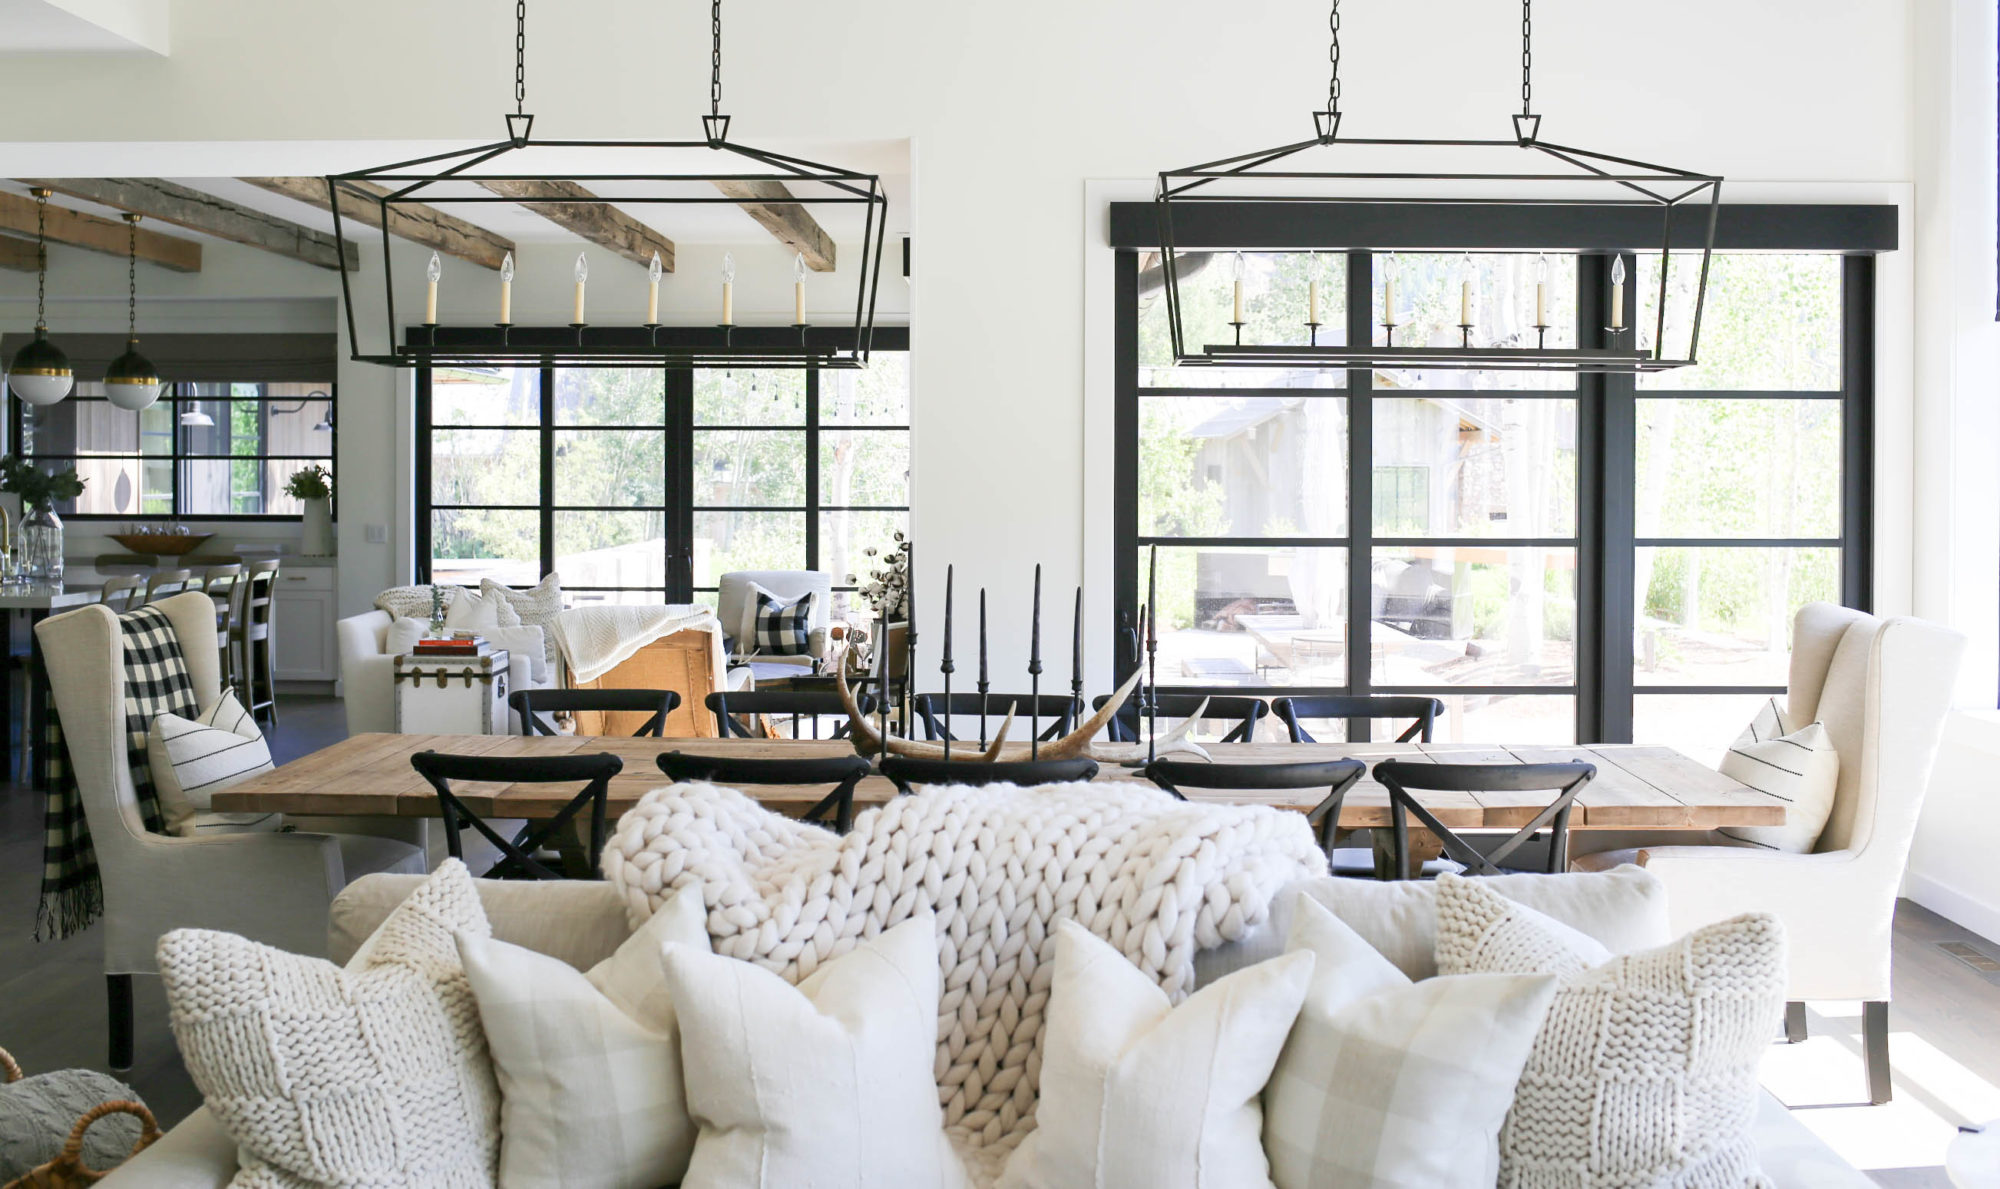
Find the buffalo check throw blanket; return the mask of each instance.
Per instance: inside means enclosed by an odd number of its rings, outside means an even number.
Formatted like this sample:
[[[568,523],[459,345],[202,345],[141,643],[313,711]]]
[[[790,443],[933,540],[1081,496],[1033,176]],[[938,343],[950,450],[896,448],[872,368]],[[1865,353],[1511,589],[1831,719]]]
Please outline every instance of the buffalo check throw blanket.
[[[1273,894],[1291,881],[1325,873],[1325,860],[1302,814],[1272,808],[1185,802],[1146,785],[1119,783],[930,788],[860,814],[845,837],[765,810],[740,792],[697,783],[655,788],[623,817],[603,856],[603,873],[641,923],[684,886],[701,886],[715,952],[755,962],[796,984],[818,966],[927,908],[936,914],[942,981],[936,1073],[947,1131],[982,1182],[1032,1126],[1057,921],[1072,918],[1115,946],[1178,1002],[1193,990],[1195,952],[1238,938],[1263,920]]]
[[[145,606],[119,616],[125,677],[126,756],[140,817],[146,831],[165,833],[147,754],[147,737],[153,719],[166,712],[191,719],[200,713],[178,638],[169,618],[155,606]],[[44,872],[36,926],[37,939],[59,939],[86,929],[102,911],[102,887],[79,790],[69,760],[59,719],[52,704],[47,715],[48,790],[45,823]]]

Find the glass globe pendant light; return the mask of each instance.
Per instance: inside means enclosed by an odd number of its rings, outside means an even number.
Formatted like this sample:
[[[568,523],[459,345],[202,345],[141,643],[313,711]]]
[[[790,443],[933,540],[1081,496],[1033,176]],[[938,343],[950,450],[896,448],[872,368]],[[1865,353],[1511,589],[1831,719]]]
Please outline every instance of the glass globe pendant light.
[[[125,351],[109,364],[104,384],[108,400],[119,409],[136,412],[151,406],[159,398],[164,386],[153,364],[139,353],[136,332],[136,231],[141,215],[128,212],[123,216],[128,223],[128,338]]]
[[[47,256],[45,232],[45,209],[51,190],[37,187],[31,190],[37,204],[37,316],[33,340],[21,348],[12,361],[8,374],[8,386],[19,399],[30,405],[43,406],[55,404],[69,395],[74,387],[73,373],[67,355],[48,340],[45,322],[45,287]]]

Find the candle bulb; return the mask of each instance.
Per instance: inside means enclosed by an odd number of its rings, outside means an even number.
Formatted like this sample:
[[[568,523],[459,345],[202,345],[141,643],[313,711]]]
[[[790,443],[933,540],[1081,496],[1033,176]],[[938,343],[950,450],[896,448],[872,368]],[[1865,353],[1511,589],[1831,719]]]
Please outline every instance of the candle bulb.
[[[579,252],[574,271],[575,282],[572,323],[580,325],[585,322],[585,296],[588,271],[587,259],[584,253]]]
[[[1546,296],[1549,267],[1547,255],[1543,254],[1538,257],[1536,269],[1536,279],[1535,299],[1536,309],[1535,326],[1540,327],[1547,326],[1546,309]]]
[[[1308,323],[1315,326],[1321,323],[1320,287],[1321,255],[1315,251],[1312,256],[1308,293],[1309,301],[1309,310]]]
[[[1246,271],[1246,262],[1243,253],[1239,251],[1233,257],[1233,323],[1244,323],[1243,283]]]
[[[652,254],[648,269],[648,298],[645,322],[649,326],[658,324],[659,289],[664,269],[659,255],[656,249]]]
[[[1461,326],[1470,326],[1472,322],[1472,299],[1474,268],[1472,256],[1468,252],[1463,259],[1464,273],[1461,285],[1461,299],[1460,322]]]
[[[732,253],[726,252],[723,259],[722,274],[722,312],[721,323],[725,326],[733,325],[733,286],[735,278],[735,266]]]
[[[1394,253],[1388,253],[1384,259],[1384,275],[1383,322],[1385,326],[1396,326],[1395,305],[1395,282],[1396,260]]]
[[[500,271],[499,323],[503,325],[511,325],[511,291],[515,273],[515,265],[511,250],[505,254]]]
[[[1612,286],[1610,327],[1614,330],[1622,329],[1624,325],[1624,316],[1623,312],[1626,272],[1623,256],[1616,256],[1611,274]]]
[[[424,320],[426,324],[435,325],[437,321],[438,288],[442,273],[441,260],[438,253],[434,251],[431,255],[426,269],[427,283],[426,313]]]
[[[794,289],[795,315],[794,325],[805,325],[805,295],[804,284],[807,271],[807,266],[802,253],[796,253],[793,268],[795,280]]]

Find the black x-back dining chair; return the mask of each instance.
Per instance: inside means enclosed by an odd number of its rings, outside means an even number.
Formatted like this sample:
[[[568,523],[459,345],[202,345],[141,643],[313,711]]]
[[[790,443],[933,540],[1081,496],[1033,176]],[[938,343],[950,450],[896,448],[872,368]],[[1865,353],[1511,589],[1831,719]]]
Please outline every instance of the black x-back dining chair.
[[[957,785],[980,786],[1007,783],[1028,786],[1093,780],[1099,772],[1099,765],[1093,759],[1031,760],[987,762],[973,760],[952,761],[892,756],[881,761],[882,773],[893,781],[901,793],[907,794],[919,785]]]
[[[805,738],[798,732],[802,723],[811,723],[811,738],[820,738],[819,719],[832,716],[841,720],[828,737],[836,739],[848,737],[851,728],[840,695],[835,691],[777,689],[773,690],[718,691],[706,695],[705,705],[716,717],[723,737],[760,738],[734,716],[755,716],[790,717],[794,738]],[[874,699],[871,694],[856,694],[858,707],[864,716],[874,713]]]
[[[695,754],[676,750],[657,756],[656,763],[664,774],[676,782],[705,781],[728,785],[833,785],[832,791],[799,818],[832,826],[835,833],[845,835],[853,823],[855,786],[872,771],[869,761],[857,755],[786,758],[760,758]]]
[[[1274,700],[1272,710],[1285,725],[1291,742],[1306,743],[1318,742],[1303,726],[1305,720],[1325,719],[1410,720],[1408,725],[1396,738],[1396,742],[1431,741],[1436,719],[1445,712],[1445,705],[1438,698],[1412,695],[1346,696],[1319,696],[1282,697]]]
[[[681,703],[680,694],[670,690],[626,689],[530,689],[516,691],[508,696],[509,705],[520,718],[522,735],[554,736],[562,734],[544,714],[587,712],[637,712],[651,715],[631,737],[663,737],[667,718]]]
[[[1039,732],[1039,740],[1045,742],[1062,737],[1075,728],[1081,701],[1068,695],[1044,694],[1038,696],[989,694],[984,696],[985,712],[994,728],[1012,710],[1015,720],[1015,730],[1023,730],[1028,724],[1032,710],[1037,720],[1049,724]],[[982,713],[982,696],[975,692],[953,692],[948,706],[942,694],[919,694],[915,700],[916,711],[928,740],[962,739],[949,731],[952,717],[973,718]]]
[[[1376,764],[1373,776],[1389,791],[1395,879],[1410,879],[1411,859],[1408,816],[1413,815],[1438,838],[1445,856],[1462,865],[1468,875],[1496,875],[1508,872],[1501,864],[1543,829],[1551,830],[1545,871],[1556,875],[1567,869],[1568,819],[1578,797],[1596,774],[1596,766],[1586,763],[1500,764],[1458,764],[1419,762],[1390,759]],[[1422,802],[1414,790],[1471,793],[1550,792],[1551,800],[1528,822],[1489,851],[1481,852],[1447,827]]]
[[[1201,710],[1202,718],[1231,721],[1235,724],[1217,741],[1221,743],[1247,742],[1253,739],[1257,725],[1267,713],[1268,705],[1262,698],[1243,696],[1206,696],[1186,693],[1157,693],[1158,717],[1178,723]],[[1143,737],[1142,730],[1146,715],[1140,705],[1140,694],[1129,697],[1107,726],[1107,732],[1112,742],[1139,742]],[[1111,695],[1100,695],[1093,700],[1093,710],[1101,710]]]
[[[535,853],[569,837],[565,832],[578,813],[588,810],[587,869],[595,876],[605,841],[605,820],[610,780],[622,771],[622,759],[609,753],[559,756],[472,756],[426,751],[411,756],[412,767],[436,790],[449,856],[463,860],[461,829],[468,824],[497,848],[502,858],[484,874],[485,878],[559,880],[569,877],[543,864]],[[453,782],[523,784],[586,784],[553,817],[527,827],[510,840],[469,809],[452,786]]]
[[[1264,791],[1326,788],[1328,793],[1306,814],[1331,862],[1340,811],[1347,793],[1368,770],[1362,761],[1350,758],[1303,762],[1217,763],[1163,758],[1155,760],[1143,770],[1148,779],[1177,798],[1186,799],[1181,788]]]

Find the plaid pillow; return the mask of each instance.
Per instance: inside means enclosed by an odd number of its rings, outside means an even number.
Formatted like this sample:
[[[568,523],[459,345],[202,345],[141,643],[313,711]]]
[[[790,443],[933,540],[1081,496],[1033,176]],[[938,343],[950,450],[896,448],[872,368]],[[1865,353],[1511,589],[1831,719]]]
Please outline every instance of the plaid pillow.
[[[781,601],[759,588],[755,590],[757,605],[755,620],[755,651],[765,655],[792,656],[809,654],[810,649],[811,624],[815,593],[810,591],[789,602]]]

